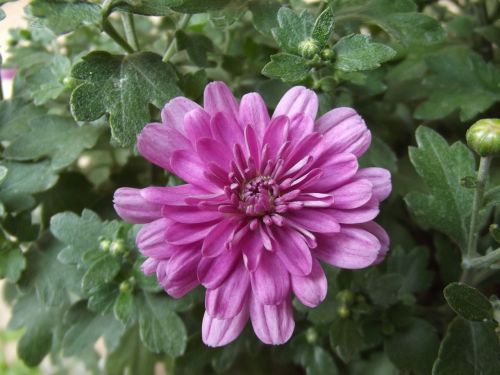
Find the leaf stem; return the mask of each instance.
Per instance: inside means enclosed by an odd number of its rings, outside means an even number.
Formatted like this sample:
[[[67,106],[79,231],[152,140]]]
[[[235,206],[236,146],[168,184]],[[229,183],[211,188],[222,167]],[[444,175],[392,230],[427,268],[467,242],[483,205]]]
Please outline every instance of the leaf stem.
[[[492,251],[483,256],[476,257],[472,258],[464,259],[462,263],[463,266],[468,269],[471,268],[484,268],[497,261],[500,260],[500,248],[497,249]]]
[[[168,62],[169,60],[175,52],[176,48],[176,38],[174,34],[171,39],[167,46],[167,48],[162,60],[164,62]],[[190,14],[185,14],[180,21],[177,30],[180,30],[187,26],[192,15]]]
[[[135,28],[134,17],[133,19],[133,14],[129,13],[122,13],[121,16],[127,42],[137,51],[139,50],[139,44]]]
[[[478,230],[478,222],[479,212],[481,208],[488,172],[492,159],[489,155],[485,157],[481,157],[479,167],[477,174],[477,178],[475,192],[473,200],[472,210],[470,224],[467,248],[466,259],[471,259],[477,255]]]
[[[108,19],[103,19],[102,23],[103,31],[107,33],[111,38],[127,52],[130,53],[134,53],[134,49],[130,46],[126,40],[122,38],[115,28],[111,24]]]

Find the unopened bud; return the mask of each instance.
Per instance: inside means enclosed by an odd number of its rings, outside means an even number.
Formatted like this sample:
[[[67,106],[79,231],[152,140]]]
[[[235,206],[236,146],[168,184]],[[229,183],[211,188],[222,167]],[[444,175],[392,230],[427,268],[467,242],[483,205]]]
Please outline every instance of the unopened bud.
[[[102,238],[104,239],[100,239],[99,246],[99,248],[103,251],[110,251],[111,241],[107,239]]]
[[[331,49],[329,48],[325,48],[321,53],[321,57],[325,60],[329,61],[333,60],[334,56],[335,56],[335,52]]]
[[[483,119],[478,121],[469,128],[466,134],[466,139],[469,146],[471,148],[478,154],[483,157],[488,156],[492,156],[500,154],[500,119]]]
[[[317,331],[313,328],[311,327],[307,329],[305,334],[306,336],[306,340],[309,342],[307,343],[313,344],[317,342],[318,336]]]
[[[349,317],[350,313],[349,308],[347,306],[343,305],[341,305],[338,309],[337,311],[339,315],[341,318],[345,318]]]
[[[311,58],[320,51],[316,41],[312,39],[307,39],[299,43],[298,48],[300,54],[305,58]]]
[[[123,239],[117,239],[112,242],[110,246],[110,252],[114,255],[119,255],[124,253],[126,249],[125,243]]]

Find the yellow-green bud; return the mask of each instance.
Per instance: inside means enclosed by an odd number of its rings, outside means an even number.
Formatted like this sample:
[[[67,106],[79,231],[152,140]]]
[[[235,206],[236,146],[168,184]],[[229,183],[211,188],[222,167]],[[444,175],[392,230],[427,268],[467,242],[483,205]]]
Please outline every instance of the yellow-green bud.
[[[338,309],[337,311],[339,315],[341,318],[345,318],[349,317],[350,313],[350,312],[347,306],[343,305],[341,305]]]
[[[500,154],[500,119],[481,119],[471,126],[466,133],[466,139],[469,146],[471,148],[478,154],[483,157],[488,156],[492,156]]]
[[[110,246],[110,250],[113,255],[117,255],[122,254],[125,252],[126,248],[125,243],[123,239],[117,239],[113,241]]]
[[[339,292],[338,292],[337,296],[336,296],[338,300],[342,302],[343,304],[347,304],[347,305],[352,303],[354,299],[354,297],[353,293],[349,290],[343,290]]]
[[[311,58],[320,51],[316,41],[310,38],[303,41],[299,43],[298,48],[300,54],[305,58]]]
[[[111,241],[107,239],[100,239],[99,248],[103,251],[110,251]]]
[[[328,48],[325,48],[321,53],[321,57],[325,60],[330,61],[334,58],[335,54],[335,53],[332,49]]]
[[[317,331],[313,328],[311,327],[307,329],[305,334],[307,342],[311,344],[313,344],[317,342],[318,336]]]

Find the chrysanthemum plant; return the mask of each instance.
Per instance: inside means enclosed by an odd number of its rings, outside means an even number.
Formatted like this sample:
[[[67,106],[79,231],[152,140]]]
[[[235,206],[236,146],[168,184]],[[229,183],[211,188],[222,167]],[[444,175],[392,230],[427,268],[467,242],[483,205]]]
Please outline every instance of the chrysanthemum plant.
[[[2,159],[0,169],[0,275],[3,279],[3,301],[12,308],[8,329],[21,330],[16,353],[30,367],[46,360],[66,374],[75,370],[65,356],[83,362],[90,373],[148,375],[162,368],[169,374],[333,374],[500,375],[499,319],[500,217],[500,174],[495,156],[500,153],[500,91],[498,1],[327,0],[116,0],[96,1],[32,0],[24,8],[29,27],[10,30],[9,48],[3,48],[2,80],[13,80],[12,92],[0,92],[0,131]],[[15,3],[1,0],[0,18],[11,16]]]

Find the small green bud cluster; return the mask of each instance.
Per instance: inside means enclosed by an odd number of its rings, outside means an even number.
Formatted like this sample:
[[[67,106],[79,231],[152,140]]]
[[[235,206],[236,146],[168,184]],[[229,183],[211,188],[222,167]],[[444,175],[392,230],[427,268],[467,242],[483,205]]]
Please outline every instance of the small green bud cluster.
[[[335,55],[334,51],[330,48],[327,47],[323,49],[321,49],[317,42],[314,39],[310,38],[300,42],[298,46],[298,50],[301,56],[309,60],[309,65],[317,65],[323,63],[332,61]]]
[[[130,277],[128,280],[125,280],[120,283],[119,287],[120,293],[132,293],[134,289],[136,282],[134,277]]]
[[[112,240],[109,239],[101,236],[100,238],[99,236],[99,249],[105,252],[110,252],[113,256],[125,255],[128,251],[126,244],[124,240],[120,238]]]

